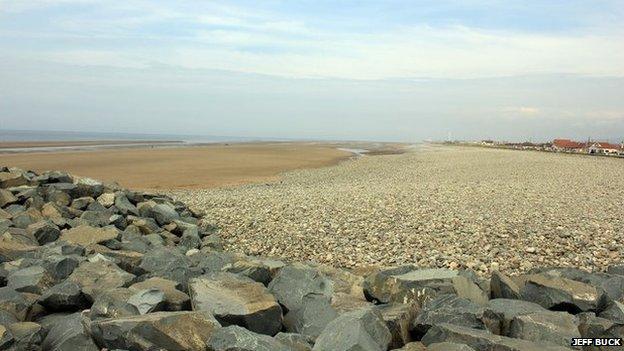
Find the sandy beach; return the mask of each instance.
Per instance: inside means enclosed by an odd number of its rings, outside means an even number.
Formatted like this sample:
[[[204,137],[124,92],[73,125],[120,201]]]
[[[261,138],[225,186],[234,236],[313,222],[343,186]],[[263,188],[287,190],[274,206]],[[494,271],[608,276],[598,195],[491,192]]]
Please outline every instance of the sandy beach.
[[[588,269],[601,269],[624,259],[624,208],[621,201],[624,196],[624,163],[619,159],[537,152],[458,147],[432,146],[399,155],[364,157],[327,168],[298,170],[282,175],[280,183],[248,185],[234,188],[172,192],[174,196],[205,212],[210,220],[218,227],[230,250],[300,260],[311,260],[344,267],[371,265],[385,266],[412,263],[424,267],[470,267],[485,275],[495,268],[512,274],[540,266],[573,266]]]
[[[162,141],[140,140],[135,141],[123,140],[93,140],[91,141],[26,141],[0,142],[0,151],[8,149],[24,149],[47,148],[75,147],[88,146],[97,146],[120,145],[127,145],[129,146],[137,144],[159,144],[172,143],[175,141]]]
[[[38,171],[51,170],[63,170],[78,175],[116,182],[125,187],[137,189],[155,189],[208,188],[258,182],[276,181],[281,172],[303,168],[313,168],[333,165],[352,156],[352,153],[338,149],[335,145],[311,143],[242,143],[238,144],[219,144],[203,146],[160,148],[124,148],[83,151],[44,152],[10,154],[0,154],[0,164]]]

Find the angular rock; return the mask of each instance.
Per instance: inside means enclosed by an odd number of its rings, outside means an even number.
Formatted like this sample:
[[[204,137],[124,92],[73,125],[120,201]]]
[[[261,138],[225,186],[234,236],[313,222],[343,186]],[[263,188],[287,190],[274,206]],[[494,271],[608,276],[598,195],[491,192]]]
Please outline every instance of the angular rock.
[[[75,192],[73,197],[84,197],[86,196],[94,198],[94,199],[98,197],[102,194],[104,189],[104,185],[100,182],[90,178],[84,177],[82,178],[74,179],[74,183],[76,187]]]
[[[521,299],[520,289],[515,282],[513,282],[510,278],[495,270],[492,272],[490,286],[491,294],[491,298],[496,299],[496,298],[513,299]]]
[[[96,296],[92,306],[91,307],[90,317],[92,320],[125,317],[138,315],[140,314],[136,306],[130,304],[128,301],[136,292],[126,288],[114,288],[102,292]]]
[[[207,349],[209,351],[291,351],[287,346],[274,339],[266,335],[255,333],[239,326],[234,325],[215,330],[208,342]]]
[[[609,300],[602,308],[600,312],[598,313],[598,317],[604,318],[612,321],[618,323],[624,324],[624,304],[618,301],[613,300]]]
[[[18,228],[9,228],[6,232],[1,235],[7,237],[14,241],[21,243],[25,245],[34,246],[38,246],[39,244],[35,236],[24,229]]]
[[[55,241],[59,238],[60,234],[59,228],[54,224],[48,221],[39,221],[41,222],[34,223],[28,226],[26,230],[37,239],[38,243],[41,245]]]
[[[428,348],[424,346],[421,342],[411,342],[398,349],[394,350],[397,351],[428,351]]]
[[[179,241],[179,245],[188,248],[188,249],[199,248],[202,242],[197,228],[196,227],[194,228],[190,228],[185,230],[182,235]]]
[[[115,194],[113,193],[104,193],[101,195],[96,199],[98,203],[107,208],[113,206],[115,202]]]
[[[6,207],[4,206],[14,203],[18,202],[18,198],[14,196],[12,192],[2,189],[0,189],[0,207]]]
[[[128,299],[128,303],[136,308],[139,314],[145,314],[154,312],[162,310],[165,304],[165,294],[161,290],[154,288],[150,288],[148,289],[144,289],[137,292]]]
[[[566,312],[549,312],[535,313],[514,317],[510,324],[509,336],[515,338],[527,340],[542,344],[548,344],[564,346],[570,346],[572,338],[581,338],[574,316]]]
[[[34,299],[30,299],[27,295],[16,291],[8,287],[2,287],[0,290],[0,309],[10,313],[19,321],[24,321],[30,316],[33,309]]]
[[[229,273],[215,273],[192,279],[189,283],[189,293],[193,310],[210,312],[222,325],[240,325],[254,332],[270,335],[274,335],[281,329],[282,315],[282,310],[275,299],[262,284],[245,277],[239,276]]]
[[[397,348],[412,341],[412,338],[410,332],[412,328],[412,324],[419,311],[417,306],[410,304],[385,304],[374,307],[380,312],[383,319],[391,333],[392,337],[390,345],[389,344],[390,349]]]
[[[43,350],[74,351],[98,351],[101,349],[95,345],[88,332],[84,327],[83,320],[84,318],[79,311],[76,313],[60,317],[55,319],[42,344]]]
[[[85,262],[73,271],[68,280],[76,283],[80,286],[83,293],[89,301],[94,301],[97,294],[110,289],[129,286],[128,285],[134,280],[135,276],[122,270],[112,262]]]
[[[247,257],[227,265],[222,268],[225,271],[246,276],[258,282],[268,285],[272,279],[276,276],[277,272],[285,265],[282,261],[251,257]]]
[[[128,199],[125,194],[119,192],[115,194],[115,200],[114,204],[121,214],[125,216],[130,215],[138,216],[139,214],[138,210]]]
[[[314,351],[336,351],[359,350],[383,351],[387,350],[392,337],[379,312],[371,308],[363,309],[343,314],[328,324],[317,340],[313,348]]]
[[[147,202],[141,203],[137,206],[140,214],[143,217],[149,217],[155,219],[159,225],[164,225],[172,222],[180,218],[179,214],[175,210],[175,209],[172,205],[167,203],[157,204],[151,200]]]
[[[97,211],[88,210],[81,213],[80,219],[86,221],[90,226],[97,227],[101,227],[106,226],[110,224],[110,218],[112,214],[109,210]]]
[[[18,322],[6,326],[14,337],[14,342],[11,347],[11,350],[39,350],[45,336],[46,332],[39,324],[31,322]]]
[[[338,313],[331,303],[330,298],[322,295],[309,294],[303,297],[301,304],[297,309],[291,310],[285,315],[283,323],[285,328],[288,332],[299,333],[305,335],[313,340],[317,339],[328,323],[338,317]]]
[[[414,321],[414,332],[421,337],[434,325],[445,323],[477,329],[485,329],[485,326],[481,319],[483,314],[483,307],[478,305],[467,299],[459,297],[455,295],[441,295],[427,302],[422,309]]]
[[[302,304],[303,297],[310,294],[325,296],[331,298],[333,291],[333,283],[324,275],[315,269],[299,263],[296,263],[285,266],[270,283],[268,287],[270,291],[287,310],[294,310],[300,308]]]
[[[154,288],[158,289],[164,293],[165,303],[164,309],[168,311],[177,311],[190,309],[190,297],[185,293],[177,289],[180,285],[180,284],[168,279],[153,277],[141,282],[133,284],[129,288],[132,290],[137,291]]]
[[[1,350],[5,350],[7,349],[14,344],[15,340],[13,335],[9,329],[2,325],[0,325],[0,348]]]
[[[66,280],[60,283],[43,292],[43,293],[39,299],[39,303],[51,311],[72,311],[85,309],[89,305],[81,290],[80,286],[74,282]]]
[[[85,210],[89,205],[95,201],[93,198],[89,197],[79,197],[81,198],[74,199],[71,203],[70,207],[74,209],[81,210]]]
[[[180,284],[185,291],[189,280],[201,274],[201,270],[195,270],[191,268],[189,258],[174,249],[164,248],[154,248],[145,254],[138,268],[152,277],[160,277],[172,280]]]
[[[534,274],[526,277],[526,282],[524,286],[521,290],[522,298],[527,301],[534,302],[548,309],[566,311],[573,313],[578,313],[584,311],[596,310],[597,302],[599,294],[596,288],[590,285],[573,280],[557,277],[547,274]]]
[[[119,267],[128,272],[137,275],[144,273],[138,268],[144,256],[143,254],[137,252],[125,250],[112,250],[102,245],[96,245],[89,246],[93,253],[98,253],[111,260],[116,263]]]
[[[29,185],[30,181],[24,174],[23,172],[10,171],[8,172],[0,172],[0,188],[5,188],[15,187],[23,185]]]
[[[309,339],[309,338],[303,335],[294,333],[284,333],[280,332],[273,338],[283,344],[287,347],[292,351],[311,351],[313,344]]]
[[[110,319],[96,320],[91,323],[91,331],[93,338],[99,346],[111,349],[123,349],[141,351],[145,351],[157,349],[174,350],[203,351],[207,349],[207,341],[220,327],[219,323],[207,312],[189,311],[179,312],[158,312],[142,315]]]
[[[624,264],[619,264],[621,265],[614,265],[610,266],[607,268],[607,272],[608,274],[619,275],[624,276]]]
[[[10,233],[6,232],[0,236],[0,262],[14,261],[14,260],[18,259],[26,254],[37,250],[37,246],[25,244],[15,239]]]
[[[429,345],[427,349],[429,351],[474,351],[474,349],[467,345],[463,344],[451,343],[447,342],[443,342],[441,343],[437,343]]]
[[[435,343],[448,342],[467,345],[476,350],[490,350],[513,351],[569,351],[570,349],[566,347],[558,346],[545,345],[525,340],[506,337],[492,334],[485,330],[475,329],[449,324],[440,324],[432,327],[422,339],[422,343],[428,346]]]
[[[115,239],[119,234],[116,228],[112,227],[102,228],[97,228],[89,226],[80,226],[62,233],[59,240],[65,241],[69,243],[77,244],[83,246],[87,246],[104,242],[108,240]]]
[[[491,299],[484,308],[482,320],[488,329],[493,333],[499,335],[508,336],[511,321],[516,317],[534,313],[540,313],[549,311],[538,305],[528,301],[508,299]]]
[[[18,213],[12,216],[12,220],[13,224],[16,228],[25,229],[30,225],[44,219],[42,213],[38,210],[34,208],[30,208]]]
[[[411,265],[382,271],[369,275],[364,282],[364,292],[369,300],[374,300],[383,303],[395,302],[400,303],[416,302],[420,307],[425,302],[439,295],[454,294],[472,301],[480,305],[484,305],[488,299],[486,294],[475,282],[456,271],[445,269],[417,269]]]
[[[46,290],[54,285],[54,279],[42,266],[37,265],[17,270],[9,274],[7,278],[7,285],[8,287],[20,292],[26,292],[40,295]]]

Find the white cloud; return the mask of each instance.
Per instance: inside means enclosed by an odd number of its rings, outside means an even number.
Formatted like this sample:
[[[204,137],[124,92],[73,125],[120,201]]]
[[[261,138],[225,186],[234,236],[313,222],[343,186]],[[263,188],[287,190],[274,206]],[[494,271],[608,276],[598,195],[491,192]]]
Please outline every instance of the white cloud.
[[[253,12],[248,9],[202,2],[197,11],[183,5],[169,6],[148,1],[104,2],[95,5],[126,14],[120,17],[103,16],[89,17],[74,16],[51,19],[57,26],[58,32],[35,33],[41,36],[75,37],[94,40],[86,47],[74,46],[65,48],[41,49],[40,56],[58,60],[64,50],[69,62],[84,65],[105,65],[118,66],[134,59],[140,67],[146,61],[191,68],[219,69],[293,77],[324,77],[354,79],[380,79],[426,77],[441,78],[465,78],[562,73],[601,76],[624,76],[624,31],[621,27],[596,30],[582,34],[529,33],[514,31],[491,31],[463,26],[448,26],[442,27],[420,26],[380,29],[365,33],[329,30],[273,13]],[[4,5],[11,11],[28,6],[96,2],[92,0],[36,0],[12,1],[0,0],[0,6]],[[167,34],[166,28],[174,21],[179,25],[190,24],[188,33]],[[149,45],[125,45],[124,39],[149,39]],[[118,52],[110,53],[110,42],[115,40],[121,45]],[[161,29],[155,33],[139,29],[148,24]],[[98,48],[99,39],[107,39],[109,47]],[[13,34],[17,39],[30,33]]]

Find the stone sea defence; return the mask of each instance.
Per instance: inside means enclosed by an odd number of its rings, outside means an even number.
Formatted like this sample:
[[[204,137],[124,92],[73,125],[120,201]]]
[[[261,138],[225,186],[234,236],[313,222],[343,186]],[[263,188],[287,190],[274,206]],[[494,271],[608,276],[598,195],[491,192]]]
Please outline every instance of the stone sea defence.
[[[574,268],[542,267],[510,277],[495,270],[487,279],[471,270],[456,270],[408,265],[367,271],[340,269],[311,262],[290,262],[268,257],[249,256],[223,251],[222,241],[209,221],[182,203],[167,196],[127,190],[118,186],[55,171],[38,174],[13,168],[0,167],[0,350],[146,350],[270,351],[499,350],[559,350],[580,349],[570,343],[575,338],[622,338],[624,334],[624,266],[612,266],[605,272],[590,272]],[[602,348],[586,346],[587,351]]]

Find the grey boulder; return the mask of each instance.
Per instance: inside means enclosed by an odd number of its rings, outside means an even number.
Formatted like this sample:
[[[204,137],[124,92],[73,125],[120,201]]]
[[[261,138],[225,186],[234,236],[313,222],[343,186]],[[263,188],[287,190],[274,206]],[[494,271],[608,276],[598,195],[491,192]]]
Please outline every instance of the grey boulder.
[[[162,349],[169,350],[206,351],[208,341],[214,332],[220,329],[220,325],[208,312],[190,311],[180,311],[178,312],[158,312],[135,316],[98,320],[91,322],[91,333],[94,340],[102,347],[110,349],[124,349],[138,351],[158,350]]]
[[[275,299],[262,284],[245,277],[223,272],[210,274],[197,278],[192,279],[189,283],[189,293],[193,310],[210,312],[223,325],[240,325],[254,332],[270,335],[274,335],[281,329],[282,317],[282,312],[281,308]]]
[[[313,348],[314,351],[348,351],[352,350],[383,351],[387,350],[391,340],[392,336],[381,316],[379,312],[371,308],[366,308],[351,312],[345,313],[328,324],[317,340]]]

